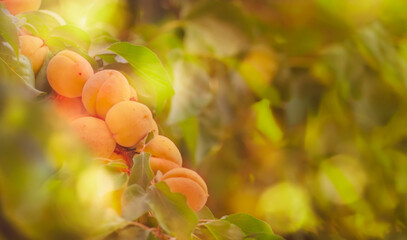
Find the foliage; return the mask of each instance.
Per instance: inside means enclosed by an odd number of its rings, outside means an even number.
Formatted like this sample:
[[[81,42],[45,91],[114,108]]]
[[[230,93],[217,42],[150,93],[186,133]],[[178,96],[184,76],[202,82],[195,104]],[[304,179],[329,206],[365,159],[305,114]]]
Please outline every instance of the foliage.
[[[42,10],[20,14],[16,17],[12,16],[0,5],[1,30],[0,107],[0,148],[2,156],[0,163],[0,208],[1,238],[14,239],[168,239],[198,239],[197,234],[206,239],[238,239],[255,238],[254,234],[265,234],[269,237],[277,237],[265,223],[253,217],[247,216],[231,216],[226,219],[216,219],[208,208],[196,213],[188,207],[185,196],[171,192],[167,184],[158,181],[161,175],[154,176],[149,163],[150,154],[137,154],[133,157],[130,171],[121,161],[112,161],[107,164],[101,164],[105,159],[93,159],[87,151],[69,131],[53,110],[47,100],[52,93],[47,81],[46,67],[52,56],[64,49],[70,49],[80,54],[90,62],[95,70],[107,68],[120,70],[127,74],[130,82],[138,89],[141,96],[155,110],[156,114],[161,114],[173,92],[171,81],[166,69],[155,53],[147,47],[117,40],[109,34],[95,30],[97,34],[106,35],[94,43],[89,33],[80,27],[65,22],[57,13]],[[17,31],[20,27],[43,39],[51,51],[46,58],[44,64],[36,76],[27,57],[18,54],[19,45]]]
[[[8,79],[4,89],[18,93],[5,97],[10,113],[2,109],[2,140],[12,139],[10,128],[30,112],[35,116],[29,100],[19,104],[19,96],[37,96],[47,91],[43,75],[38,74],[35,81],[26,58],[17,54],[16,28],[23,26],[34,35],[41,36],[54,51],[63,48],[73,49],[87,58],[95,68],[114,68],[126,73],[132,84],[142,91],[140,96],[155,112],[161,131],[177,140],[187,165],[198,168],[207,181],[210,191],[209,206],[196,214],[187,210],[181,196],[169,194],[166,186],[147,187],[151,174],[145,164],[147,156],[139,156],[132,171],[131,183],[125,192],[123,199],[125,214],[108,228],[119,230],[108,235],[107,239],[153,238],[162,233],[183,236],[192,229],[194,239],[279,239],[263,222],[248,215],[230,213],[245,212],[268,223],[275,232],[289,239],[404,239],[407,232],[406,197],[407,163],[405,120],[407,113],[406,89],[407,31],[406,2],[401,0],[333,0],[253,1],[127,0],[59,1],[43,0],[44,10],[19,15],[15,18],[3,12],[0,18],[2,40],[0,70],[2,80]],[[46,221],[46,211],[37,218],[39,228],[25,225],[33,218],[20,220],[26,209],[40,212],[47,201],[35,210],[25,206],[19,216],[15,207],[7,205],[20,199],[41,199],[35,195],[19,196],[18,191],[25,192],[27,188],[19,187],[13,195],[3,194],[2,207],[9,210],[5,218],[10,229],[27,234],[47,234],[54,228],[59,236],[87,236],[83,230],[87,220],[102,221],[79,206],[72,206],[78,197],[69,185],[66,171],[53,182],[55,198],[49,198],[50,212],[65,205],[77,210],[63,223],[56,221],[44,229],[40,220]],[[16,148],[0,142],[7,159],[24,162]],[[24,140],[30,137],[32,120],[17,126]],[[73,151],[63,154],[55,147],[52,159],[62,162],[72,158]],[[162,202],[172,211],[181,212],[173,222],[167,222],[168,216],[157,202]],[[46,152],[59,140],[28,149]],[[83,170],[74,164],[71,175],[79,176]],[[48,118],[40,117],[39,125],[45,128]],[[7,171],[2,170],[0,183],[4,182]],[[1,184],[0,191],[9,193],[10,189]],[[85,214],[82,221],[74,217],[78,213]],[[25,186],[26,177],[19,184]],[[31,181],[39,187],[41,182]],[[27,169],[37,169],[28,164]],[[216,219],[212,216],[228,216]]]

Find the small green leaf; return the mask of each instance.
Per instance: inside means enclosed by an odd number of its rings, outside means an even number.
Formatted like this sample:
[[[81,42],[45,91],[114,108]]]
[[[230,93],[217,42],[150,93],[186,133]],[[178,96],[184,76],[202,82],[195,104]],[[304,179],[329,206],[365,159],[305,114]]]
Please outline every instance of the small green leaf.
[[[256,218],[248,214],[242,213],[236,213],[238,214],[234,214],[226,216],[221,219],[223,219],[241,228],[243,232],[247,235],[249,235],[255,233],[270,233],[272,234],[273,232],[271,228],[267,223]]]
[[[49,84],[47,77],[47,67],[49,62],[53,56],[54,55],[50,52],[48,52],[43,64],[37,74],[35,80],[35,85],[36,89],[46,92],[50,93],[52,89],[50,85]]]
[[[198,217],[198,219],[216,219],[210,209],[206,206],[204,206],[201,210],[196,213]]]
[[[4,39],[10,44],[18,58],[19,52],[19,46],[18,29],[16,25],[17,19],[12,15],[6,11],[6,10],[1,3],[0,6],[0,36]]]
[[[130,175],[128,185],[137,184],[140,186],[144,189],[149,185],[150,185],[152,179],[153,179],[154,175],[151,169],[149,161],[150,155],[149,153],[142,153],[133,157],[133,167],[132,167]]]
[[[125,163],[125,162],[118,160],[108,160],[109,162],[104,165],[118,169],[127,169],[128,167]]]
[[[155,98],[155,104],[158,112],[161,111],[165,103],[174,93],[170,79],[168,74],[157,55],[145,46],[137,46],[129,43],[121,42],[111,45],[108,49],[119,55],[130,64],[137,75],[142,78],[140,81],[132,81],[131,84],[135,86],[137,90],[142,89],[148,89],[150,97]]]
[[[163,229],[172,235],[174,235],[177,239],[184,240],[190,239],[193,231],[198,223],[198,219],[195,213],[187,205],[185,196],[181,194],[177,193],[172,193],[166,183],[160,182],[149,188],[149,196],[147,200],[147,203]]]
[[[270,107],[270,101],[266,99],[264,99],[252,106],[254,107],[252,107],[256,115],[256,123],[257,129],[270,139],[271,141],[276,142],[280,141],[281,140],[283,136],[283,132],[282,131],[278,125],[274,117]]]
[[[62,17],[55,13],[47,10],[41,10],[37,11],[29,12],[19,14],[17,17],[25,21],[23,25],[26,29],[28,29],[31,33],[44,39],[46,39],[54,28],[61,26],[66,24]]]
[[[34,88],[35,83],[34,74],[30,60],[26,56],[21,55],[18,59],[10,44],[3,41],[4,42],[0,42],[0,79],[11,82],[24,85],[27,94],[33,97],[39,96],[42,92]]]
[[[218,221],[213,221],[206,224],[205,225],[217,240],[239,240],[239,239],[243,240],[245,236],[245,235],[241,229],[237,226],[227,221],[223,220],[216,220]]]
[[[135,184],[128,186],[125,191],[122,198],[122,216],[127,220],[132,221],[137,219],[150,209],[149,208],[146,202],[146,198],[147,196],[144,190],[139,185]]]
[[[64,44],[64,46],[71,46],[80,48],[86,51],[88,51],[91,43],[91,41],[90,37],[87,32],[86,32],[80,28],[70,25],[62,25],[64,26],[60,26],[53,29],[46,41],[50,48]]]
[[[128,180],[128,176],[127,173],[119,171],[116,167],[109,165],[104,165],[104,167],[107,171],[108,175],[109,174],[113,184],[111,190],[112,191],[117,190],[123,187],[127,181]]]

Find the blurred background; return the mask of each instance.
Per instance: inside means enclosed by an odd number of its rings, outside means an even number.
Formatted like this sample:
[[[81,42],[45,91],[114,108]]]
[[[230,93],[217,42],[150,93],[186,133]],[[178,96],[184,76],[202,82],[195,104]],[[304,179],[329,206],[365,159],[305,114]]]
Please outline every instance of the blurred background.
[[[232,0],[228,1],[158,0],[43,0],[42,9],[54,11],[59,14],[69,23],[90,31],[99,28],[117,39],[147,46],[157,54],[167,69],[173,82],[175,94],[155,116],[162,134],[168,136],[176,142],[183,155],[185,166],[196,169],[207,181],[210,194],[208,206],[217,217],[238,212],[248,213],[268,222],[275,232],[289,239],[407,239],[407,8],[406,0]],[[148,103],[148,97],[141,95],[141,99]]]

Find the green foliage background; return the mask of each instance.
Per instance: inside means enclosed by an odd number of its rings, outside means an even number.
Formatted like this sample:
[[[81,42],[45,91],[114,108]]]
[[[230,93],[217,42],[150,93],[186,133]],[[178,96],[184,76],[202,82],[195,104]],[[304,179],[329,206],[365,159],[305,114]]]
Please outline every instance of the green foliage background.
[[[182,152],[186,166],[197,169],[207,182],[210,192],[208,206],[217,217],[238,212],[245,212],[268,222],[274,231],[288,239],[406,239],[407,233],[407,148],[405,120],[407,116],[407,14],[407,2],[400,0],[353,0],[229,1],[147,0],[143,1],[62,1],[44,0],[42,8],[59,13],[71,27],[62,31],[46,29],[46,23],[38,35],[46,37],[55,49],[69,47],[88,51],[90,58],[95,57],[109,63],[108,67],[125,71],[140,92],[140,98],[154,109],[161,132],[175,140]],[[142,75],[149,71],[158,72],[163,70],[149,68],[145,71],[133,71],[128,65],[115,61],[112,52],[122,56],[133,68],[146,67],[143,62],[155,61],[155,56],[146,53],[144,58],[131,62],[131,50],[121,54],[120,46],[110,47],[110,51],[102,50],[118,40],[148,47],[159,57],[169,75]],[[208,231],[217,239],[240,239],[245,232],[236,218],[228,221],[215,222],[197,232],[198,237]],[[16,145],[10,146],[10,127],[27,118],[19,116],[18,107],[12,107],[12,113],[2,114],[1,152],[4,157]],[[234,229],[237,225],[242,229],[226,237],[218,229]],[[0,191],[9,185],[0,178]],[[89,32],[89,38],[81,36],[78,29]],[[80,167],[76,165],[70,170],[76,173]],[[26,65],[27,60],[23,57],[18,60]],[[40,137],[46,130],[36,130]],[[269,239],[258,235],[252,239]],[[19,139],[28,134],[23,130]],[[33,199],[31,195],[20,199]],[[138,45],[137,53],[144,48]],[[39,146],[20,148],[35,149]],[[73,40],[68,36],[80,36]],[[70,31],[76,34],[63,35]]]

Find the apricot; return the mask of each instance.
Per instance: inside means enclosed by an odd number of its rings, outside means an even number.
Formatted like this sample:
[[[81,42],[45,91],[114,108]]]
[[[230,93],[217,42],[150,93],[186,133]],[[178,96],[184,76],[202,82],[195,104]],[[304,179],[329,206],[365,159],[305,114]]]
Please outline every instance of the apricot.
[[[149,108],[143,104],[133,101],[128,100],[120,102],[115,105],[107,112],[105,121],[113,136],[117,143],[122,146],[127,147],[133,147],[146,137],[153,129],[153,121],[152,114]]]
[[[145,147],[143,151],[151,154],[150,161],[150,166],[155,175],[159,169],[163,174],[174,168],[178,168],[182,166],[182,159],[181,154],[177,147],[171,140],[164,136],[160,135],[156,135]]]
[[[111,107],[117,103],[122,101],[129,100],[131,95],[131,88],[125,76],[119,72],[115,70],[103,70],[98,72],[88,79],[83,88],[82,95],[82,100],[85,107],[88,112],[92,115],[96,115],[104,119],[108,111]]]
[[[33,68],[34,73],[37,74],[44,62],[47,54],[49,50],[42,39],[40,38],[28,35],[23,35],[25,36],[19,36],[20,44],[20,50],[21,54],[27,57],[30,61]]]
[[[130,87],[130,100],[134,101],[138,101],[138,95],[135,89],[136,88]]]
[[[83,116],[85,116],[87,113],[82,103],[82,102],[81,98],[69,98],[59,95],[57,95],[53,100],[53,105],[58,115],[65,119],[70,120]]]
[[[153,123],[153,131],[154,135],[158,135],[159,133],[158,125],[157,125],[156,121],[153,120],[152,125]]]
[[[6,8],[11,14],[16,15],[25,12],[34,11],[39,9],[41,4],[41,0],[0,0],[0,3],[3,3]]]
[[[71,126],[80,138],[90,150],[96,157],[109,158],[113,153],[116,146],[115,141],[106,124],[103,120],[97,118],[91,117],[83,117],[75,119],[71,122]]]
[[[48,65],[47,70],[47,75],[49,83],[54,90],[59,94],[63,96],[72,98],[81,96],[83,87],[86,81],[92,76],[94,72],[91,65],[87,60],[77,53],[69,50],[63,50],[51,59]]]
[[[208,194],[208,190],[205,181],[195,171],[185,168],[174,168],[164,174],[161,180],[165,182],[169,187],[172,192],[180,193],[186,196],[187,204],[195,211],[199,211],[205,204],[209,195]]]

